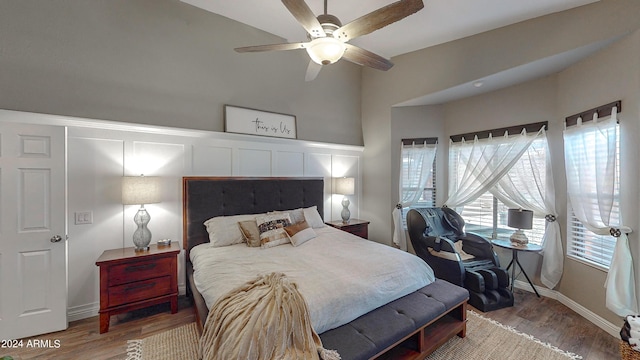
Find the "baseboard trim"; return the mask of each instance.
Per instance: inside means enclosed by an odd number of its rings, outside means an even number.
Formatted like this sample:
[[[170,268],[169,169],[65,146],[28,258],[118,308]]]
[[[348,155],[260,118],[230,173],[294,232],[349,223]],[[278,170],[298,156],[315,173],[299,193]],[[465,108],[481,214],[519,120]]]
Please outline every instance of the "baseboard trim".
[[[78,306],[71,307],[67,309],[67,316],[68,322],[71,322],[88,318],[93,317],[99,315],[99,302],[92,303]]]
[[[561,293],[542,286],[536,286],[536,289],[540,295],[557,300],[561,303],[577,313],[615,338],[620,338],[620,326],[615,325],[603,318]],[[529,283],[517,279],[513,285],[517,288],[534,293],[533,289]]]

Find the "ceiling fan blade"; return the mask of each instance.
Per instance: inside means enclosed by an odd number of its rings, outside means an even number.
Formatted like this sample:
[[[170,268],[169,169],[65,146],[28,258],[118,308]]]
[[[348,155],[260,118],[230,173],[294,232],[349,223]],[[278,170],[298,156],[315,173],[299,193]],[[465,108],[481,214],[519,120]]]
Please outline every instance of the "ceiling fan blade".
[[[251,52],[276,51],[281,50],[289,50],[304,49],[307,43],[285,43],[281,44],[262,45],[243,47],[233,49],[238,53]]]
[[[385,71],[390,69],[394,64],[389,60],[381,56],[353,45],[349,44],[345,44],[346,50],[343,56],[344,59],[353,63],[370,67],[376,69]]]
[[[322,68],[322,65],[316,63],[312,60],[310,60],[309,65],[308,65],[305,77],[305,81],[311,81],[315,79],[319,73]]]
[[[320,23],[317,19],[315,15],[307,5],[304,0],[282,0],[282,2],[289,11],[297,20],[302,26],[313,38],[322,37],[327,36],[323,29]]]
[[[372,32],[404,18],[422,9],[424,5],[422,0],[400,0],[372,12],[350,22],[334,31],[333,36],[344,42],[349,41],[357,37],[368,34]]]

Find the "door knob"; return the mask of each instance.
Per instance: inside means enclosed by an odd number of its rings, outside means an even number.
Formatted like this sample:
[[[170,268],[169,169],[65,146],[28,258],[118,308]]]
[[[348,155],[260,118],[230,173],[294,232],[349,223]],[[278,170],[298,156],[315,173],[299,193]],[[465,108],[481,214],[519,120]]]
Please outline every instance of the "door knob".
[[[54,236],[49,240],[53,243],[59,242],[63,239],[62,238],[60,235],[56,235]]]

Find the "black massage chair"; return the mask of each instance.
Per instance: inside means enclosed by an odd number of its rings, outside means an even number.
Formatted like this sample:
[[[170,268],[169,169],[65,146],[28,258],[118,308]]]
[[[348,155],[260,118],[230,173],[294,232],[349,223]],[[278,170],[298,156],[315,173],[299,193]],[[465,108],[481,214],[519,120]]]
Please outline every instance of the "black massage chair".
[[[470,296],[469,303],[474,307],[483,312],[495,310],[513,305],[514,301],[513,295],[509,287],[509,276],[507,271],[500,267],[499,261],[490,241],[478,235],[464,232],[464,221],[460,215],[452,209],[445,207],[441,208],[422,208],[412,209],[408,212],[406,222],[411,242],[417,255],[433,268],[436,277],[443,279],[469,290]]]

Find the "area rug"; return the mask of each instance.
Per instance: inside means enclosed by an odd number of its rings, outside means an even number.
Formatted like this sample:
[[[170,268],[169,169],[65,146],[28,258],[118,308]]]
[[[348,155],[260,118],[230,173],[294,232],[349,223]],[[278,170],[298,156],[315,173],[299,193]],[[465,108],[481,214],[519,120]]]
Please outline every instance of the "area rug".
[[[139,340],[134,340],[128,341],[127,354],[127,360],[157,360],[170,359],[197,360],[198,338],[198,333],[195,322]]]
[[[467,311],[467,332],[465,338],[454,337],[429,356],[426,360],[455,360],[459,359],[470,360],[496,360],[513,359],[522,360],[527,359],[554,360],[583,359],[580,355],[574,354],[560,349],[547,343],[541,341],[530,335],[522,333],[510,327],[471,311]]]
[[[471,311],[468,311],[467,336],[463,339],[456,336],[443,345],[426,359],[429,360],[504,360],[509,359],[522,360],[527,359],[554,360],[583,359],[578,355],[564,351],[528,335]],[[156,360],[173,359],[196,360],[197,356],[198,337],[195,323],[186,325],[139,340],[128,341],[127,360]]]

